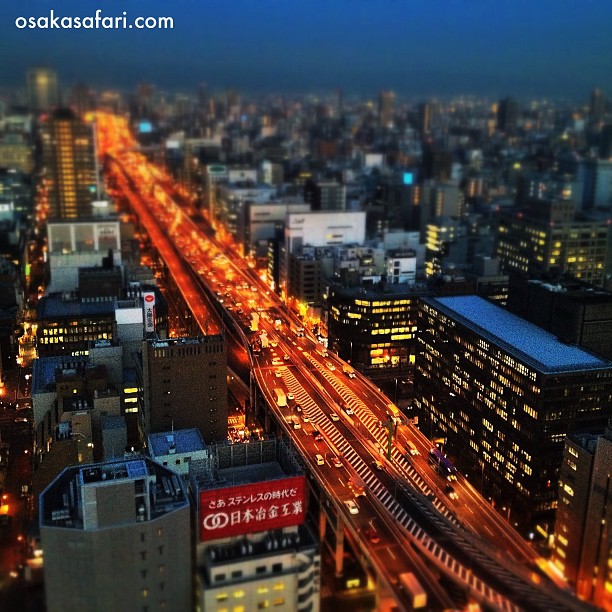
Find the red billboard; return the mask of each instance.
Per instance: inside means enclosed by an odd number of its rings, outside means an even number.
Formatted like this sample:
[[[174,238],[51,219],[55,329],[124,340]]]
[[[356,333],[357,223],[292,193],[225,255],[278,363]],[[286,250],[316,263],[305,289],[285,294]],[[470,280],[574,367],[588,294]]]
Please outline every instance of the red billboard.
[[[274,480],[209,490],[200,491],[200,540],[203,541],[302,524],[305,518],[305,476],[297,476]]]

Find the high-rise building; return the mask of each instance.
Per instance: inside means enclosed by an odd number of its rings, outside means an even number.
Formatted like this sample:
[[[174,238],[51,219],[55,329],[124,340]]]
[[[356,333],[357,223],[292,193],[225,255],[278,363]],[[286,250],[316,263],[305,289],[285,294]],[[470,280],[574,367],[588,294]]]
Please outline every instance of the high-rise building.
[[[96,110],[96,98],[93,90],[87,85],[83,83],[79,83],[72,88],[70,99],[70,106],[80,118],[86,113]]]
[[[37,112],[45,112],[55,109],[59,104],[59,94],[57,73],[53,70],[43,67],[36,67],[27,71],[27,89],[29,106],[32,111]]]
[[[399,285],[388,287],[383,291],[374,289],[367,291],[362,287],[346,288],[331,285],[329,292],[328,302],[329,306],[328,328],[329,332],[329,346],[342,358],[361,371],[367,371],[369,376],[374,376],[378,373],[382,374],[386,369],[393,368],[397,371],[413,362],[416,348],[416,323],[419,298],[429,292],[413,286]]]
[[[383,128],[388,128],[393,127],[394,119],[394,111],[395,93],[391,91],[381,91],[379,94],[378,117],[379,121],[379,126]]]
[[[536,279],[530,279],[525,276],[513,275],[510,280],[507,306],[509,311],[547,330],[568,344],[575,344],[612,360],[612,294],[606,291],[596,290],[589,285],[570,279],[555,279],[554,283]]]
[[[74,612],[84,610],[103,612],[110,610],[121,612],[171,610],[179,612],[188,612],[193,609],[192,588],[190,505],[185,486],[178,475],[147,458],[141,458],[86,465],[78,465],[65,469],[40,495],[40,527],[45,566],[46,605],[49,612]]]
[[[419,125],[422,137],[426,135],[431,131],[432,127],[436,114],[436,107],[434,103],[430,102],[425,102],[419,105]]]
[[[416,358],[414,403],[418,413],[420,428],[431,438],[446,438],[445,450],[468,475],[475,486],[501,506],[523,533],[550,535],[558,500],[558,486],[565,436],[576,431],[601,431],[612,415],[612,361],[597,356],[578,347],[566,344],[540,328],[479,297],[462,296],[422,299],[418,323],[420,348]]]
[[[143,435],[169,430],[172,426],[177,429],[198,428],[206,444],[227,439],[228,428],[227,371],[226,343],[224,335],[208,335],[196,338],[158,339],[144,341],[142,351],[142,387],[144,391],[144,403],[141,426]]]
[[[514,134],[516,130],[519,112],[519,107],[517,101],[511,98],[505,98],[499,101],[497,112],[497,129],[502,132],[508,135]]]
[[[608,265],[609,251],[609,235],[610,227],[605,220],[576,220],[573,201],[557,199],[555,200],[530,200],[526,208],[510,210],[500,215],[497,240],[497,254],[505,271],[525,272],[532,274],[555,272],[561,274],[566,273],[580,280],[597,285],[603,285]]]
[[[596,87],[591,93],[589,105],[589,121],[591,125],[597,125],[603,118],[605,110],[605,98],[601,90]]]
[[[612,489],[610,485],[612,470],[612,429],[608,428],[603,435],[575,434],[568,437],[565,444],[559,484],[559,506],[555,527],[555,545],[553,551],[553,563],[565,576],[580,598],[589,601],[601,609],[608,610],[612,609],[612,512]]]
[[[53,219],[86,219],[96,214],[94,202],[98,199],[98,183],[93,126],[81,120],[70,109],[59,109],[45,119],[43,126],[43,148],[44,162],[48,173],[49,187],[49,217]]]

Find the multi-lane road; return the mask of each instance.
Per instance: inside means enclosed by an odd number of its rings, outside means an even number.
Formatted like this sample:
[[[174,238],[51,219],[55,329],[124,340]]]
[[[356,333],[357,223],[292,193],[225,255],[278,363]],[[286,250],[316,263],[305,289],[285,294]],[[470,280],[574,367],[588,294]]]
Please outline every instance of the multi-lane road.
[[[170,180],[135,151],[124,119],[102,114],[98,118],[102,151],[113,159],[107,166],[116,189],[127,199],[167,266],[202,332],[207,333],[219,320],[249,351],[250,367],[260,394],[265,398],[266,413],[272,417],[282,435],[290,436],[328,502],[333,516],[339,518],[369,569],[376,575],[382,601],[388,596],[407,608],[408,601],[396,578],[403,571],[414,571],[429,592],[431,609],[443,609],[455,606],[458,590],[467,601],[475,601],[495,609],[585,609],[565,589],[559,588],[547,571],[548,567],[461,475],[451,489],[426,460],[432,443],[397,414],[389,399],[360,374],[351,379],[343,370],[346,364],[327,352],[311,333],[294,333],[299,324],[236,251],[220,244],[193,221],[193,211],[179,207]],[[269,346],[255,352],[256,335],[251,327],[252,314],[259,316],[257,335],[265,331]],[[392,447],[387,455],[389,417],[394,418]],[[282,390],[289,399],[286,405],[279,405],[276,389]]]

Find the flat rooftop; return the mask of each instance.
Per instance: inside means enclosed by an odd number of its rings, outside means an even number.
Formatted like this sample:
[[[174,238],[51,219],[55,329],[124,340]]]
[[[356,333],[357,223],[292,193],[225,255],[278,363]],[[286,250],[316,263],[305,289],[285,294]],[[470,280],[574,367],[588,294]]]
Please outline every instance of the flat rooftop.
[[[151,433],[148,438],[149,442],[149,449],[152,457],[158,457],[170,454],[170,449],[173,448],[175,453],[180,453],[200,451],[204,450],[206,447],[201,434],[198,429],[192,428],[190,429],[182,429],[169,432]]]
[[[474,295],[437,298],[429,298],[422,300],[476,332],[484,338],[501,347],[518,359],[544,373],[548,373],[606,368],[612,368],[612,361],[601,358],[577,346],[566,344],[558,340],[556,336],[486,300]]]

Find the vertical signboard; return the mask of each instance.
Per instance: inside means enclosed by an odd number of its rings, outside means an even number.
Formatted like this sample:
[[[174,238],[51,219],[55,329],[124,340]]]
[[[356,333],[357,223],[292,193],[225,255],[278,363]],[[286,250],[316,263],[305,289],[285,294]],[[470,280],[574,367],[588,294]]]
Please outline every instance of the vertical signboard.
[[[155,293],[152,291],[143,292],[144,317],[145,319],[145,332],[151,332],[155,331]]]

